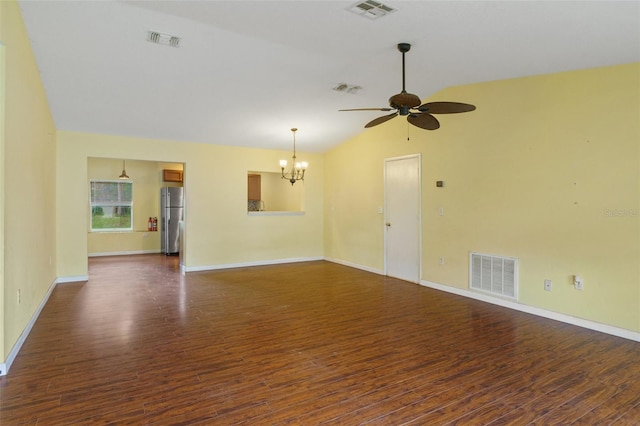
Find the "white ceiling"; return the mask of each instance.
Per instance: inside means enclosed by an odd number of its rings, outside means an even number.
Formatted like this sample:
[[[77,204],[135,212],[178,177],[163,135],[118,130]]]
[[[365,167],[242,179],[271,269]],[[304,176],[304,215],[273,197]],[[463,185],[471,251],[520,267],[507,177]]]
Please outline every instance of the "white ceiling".
[[[279,149],[291,149],[291,127],[297,127],[298,150],[322,152],[363,131],[363,125],[383,112],[337,112],[342,108],[386,107],[388,98],[401,91],[401,55],[395,47],[400,41],[413,44],[406,56],[406,89],[424,99],[449,86],[640,61],[640,1],[384,1],[397,11],[374,21],[346,10],[356,1],[23,1],[19,2],[57,128],[64,130]],[[181,36],[180,48],[147,43],[147,30]],[[340,82],[363,87],[355,94],[333,91]],[[438,99],[473,103],[474,99]]]

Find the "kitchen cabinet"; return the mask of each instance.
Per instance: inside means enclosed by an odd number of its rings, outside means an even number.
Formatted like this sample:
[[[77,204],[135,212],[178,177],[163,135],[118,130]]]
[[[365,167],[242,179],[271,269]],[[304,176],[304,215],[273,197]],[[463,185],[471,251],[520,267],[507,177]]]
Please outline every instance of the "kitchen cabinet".
[[[163,172],[163,180],[167,182],[183,182],[183,171],[181,170],[174,170],[164,169]]]
[[[261,200],[261,174],[248,174],[248,200],[253,201],[257,201]]]

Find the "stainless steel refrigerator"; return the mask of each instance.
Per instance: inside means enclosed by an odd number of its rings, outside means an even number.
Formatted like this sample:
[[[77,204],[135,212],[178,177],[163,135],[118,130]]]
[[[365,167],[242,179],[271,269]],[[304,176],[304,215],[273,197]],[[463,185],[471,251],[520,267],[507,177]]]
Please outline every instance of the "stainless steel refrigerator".
[[[179,224],[183,217],[184,200],[182,187],[162,187],[160,196],[161,202],[160,210],[161,220],[161,252],[167,255],[175,255],[179,253],[180,242],[179,239]]]

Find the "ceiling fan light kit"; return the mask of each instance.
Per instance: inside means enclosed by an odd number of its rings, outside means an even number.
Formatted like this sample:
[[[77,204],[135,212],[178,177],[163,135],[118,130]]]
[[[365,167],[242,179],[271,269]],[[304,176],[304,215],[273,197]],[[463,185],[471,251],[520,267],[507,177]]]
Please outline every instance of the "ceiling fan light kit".
[[[430,102],[421,105],[421,100],[417,95],[409,93],[405,90],[405,53],[409,51],[412,46],[408,43],[400,43],[396,46],[402,54],[402,91],[390,97],[389,102],[390,107],[380,108],[368,108],[344,109],[339,111],[395,111],[390,114],[379,117],[366,124],[364,128],[369,128],[381,124],[398,116],[407,116],[407,121],[411,124],[417,127],[428,130],[437,130],[440,126],[440,122],[431,114],[445,114],[469,112],[477,109],[474,105],[456,102]]]

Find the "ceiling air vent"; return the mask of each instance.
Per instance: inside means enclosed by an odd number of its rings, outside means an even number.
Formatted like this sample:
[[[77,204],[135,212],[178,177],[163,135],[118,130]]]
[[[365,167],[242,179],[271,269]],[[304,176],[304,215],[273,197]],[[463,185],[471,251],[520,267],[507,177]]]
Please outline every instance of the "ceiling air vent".
[[[148,31],[147,41],[157,44],[165,45],[178,48],[181,40],[179,37],[154,31]]]
[[[397,10],[373,0],[367,0],[358,2],[346,9],[362,16],[366,17],[370,19],[377,19],[384,16]]]
[[[335,91],[353,94],[357,94],[358,91],[362,89],[362,87],[357,85],[350,85],[346,83],[341,83],[336,86],[332,89]]]

